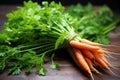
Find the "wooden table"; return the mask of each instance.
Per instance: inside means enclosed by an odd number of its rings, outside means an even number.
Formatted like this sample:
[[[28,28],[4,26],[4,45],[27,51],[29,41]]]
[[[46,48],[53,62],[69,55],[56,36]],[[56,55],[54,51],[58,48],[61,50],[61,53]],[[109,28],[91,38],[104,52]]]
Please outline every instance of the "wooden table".
[[[47,67],[48,73],[47,72],[46,76],[41,76],[35,73],[35,69],[34,68],[32,69],[30,74],[28,75],[25,74],[24,69],[20,75],[13,76],[11,75],[7,75],[7,71],[5,71],[2,73],[0,73],[0,80],[89,80],[89,78],[86,74],[86,73],[80,70],[79,70],[71,59],[70,57],[62,56],[58,58],[55,61],[59,63],[60,65],[59,69],[53,70],[50,68],[49,69],[50,62],[47,62],[45,65],[46,69]],[[112,56],[115,58],[109,59],[111,63],[115,68],[116,69],[112,69],[115,74],[116,72],[116,76],[112,74],[109,73],[111,72],[104,72],[103,75],[101,75],[93,74],[93,75],[95,79],[96,80],[120,80],[120,75],[119,77],[120,73],[120,26],[118,26],[115,30],[109,33],[109,37],[111,42],[110,44],[114,46],[107,46],[107,47],[109,50],[119,54],[119,55],[112,54]],[[0,5],[0,28],[1,28],[4,22],[7,21],[7,18],[5,17],[6,13],[10,12],[11,11],[16,9],[16,6],[14,5]]]

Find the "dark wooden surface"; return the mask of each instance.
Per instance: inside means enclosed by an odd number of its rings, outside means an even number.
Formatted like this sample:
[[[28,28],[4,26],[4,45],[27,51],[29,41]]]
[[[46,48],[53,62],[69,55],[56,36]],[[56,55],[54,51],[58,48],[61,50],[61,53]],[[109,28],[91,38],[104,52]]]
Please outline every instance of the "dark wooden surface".
[[[45,64],[45,68],[46,67],[48,71],[46,75],[47,76],[41,76],[35,73],[35,69],[34,68],[32,69],[30,74],[28,75],[25,74],[24,69],[20,75],[18,75],[14,76],[10,75],[7,74],[7,71],[5,71],[2,73],[0,73],[0,80],[89,80],[89,76],[86,75],[86,73],[80,70],[75,65],[70,58],[71,57],[61,57],[57,59],[56,58],[56,63],[57,61],[60,65],[59,69],[53,70],[50,68],[49,69],[50,62],[48,62]],[[117,75],[110,74],[112,73],[106,71],[106,72],[103,73],[103,75],[93,74],[93,75],[95,79],[96,80],[120,80],[120,27],[118,24],[118,27],[113,31],[109,33],[109,37],[111,42],[109,46],[107,46],[107,50],[108,49],[113,52],[115,53],[111,55],[114,57],[112,58],[108,58],[110,62],[114,67],[115,68],[111,70]],[[7,21],[7,18],[5,17],[6,13],[10,12],[11,11],[16,9],[16,6],[12,5],[7,6],[5,5],[0,5],[0,28],[1,28],[4,22]],[[115,54],[116,53],[118,54]]]

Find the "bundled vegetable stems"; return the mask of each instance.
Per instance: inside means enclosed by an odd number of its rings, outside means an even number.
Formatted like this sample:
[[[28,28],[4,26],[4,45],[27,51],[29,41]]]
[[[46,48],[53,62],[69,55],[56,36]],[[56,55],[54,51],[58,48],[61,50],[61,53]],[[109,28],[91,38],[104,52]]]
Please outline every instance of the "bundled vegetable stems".
[[[108,43],[108,37],[106,36],[108,32],[115,28],[116,24],[120,21],[120,19],[116,20],[112,22],[112,13],[110,9],[108,7],[104,6],[99,10],[98,11],[94,11],[90,14],[84,15],[79,19],[70,15],[68,12],[65,12],[64,8],[60,3],[58,4],[54,2],[49,3],[47,2],[43,2],[41,6],[31,1],[28,2],[24,2],[24,7],[20,7],[16,10],[8,14],[7,13],[8,21],[4,24],[3,29],[0,33],[0,71],[2,71],[6,69],[8,69],[8,73],[13,75],[20,74],[20,73],[24,67],[25,68],[25,72],[29,73],[33,67],[36,67],[36,72],[41,75],[45,75],[47,71],[45,67],[44,68],[44,63],[47,57],[51,57],[52,63],[52,68],[56,68],[58,66],[57,65],[53,60],[55,54],[53,53],[58,49],[65,48],[70,54],[77,65],[84,70],[89,73],[93,80],[92,71],[98,73],[100,72],[94,67],[98,66],[110,70],[110,65],[106,58],[105,57],[106,52],[103,48],[99,47],[103,44],[100,44],[105,41],[105,43]],[[92,41],[96,41],[101,42],[101,43],[90,42]],[[93,21],[90,20],[95,20]]]

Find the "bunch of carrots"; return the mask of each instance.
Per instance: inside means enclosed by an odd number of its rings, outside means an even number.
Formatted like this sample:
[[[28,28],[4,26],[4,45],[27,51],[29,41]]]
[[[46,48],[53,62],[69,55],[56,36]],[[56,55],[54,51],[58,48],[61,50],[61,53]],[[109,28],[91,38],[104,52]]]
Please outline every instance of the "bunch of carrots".
[[[110,68],[111,65],[110,64],[106,58],[105,57],[105,53],[106,55],[107,51],[101,47],[99,46],[103,45],[95,42],[92,42],[86,39],[80,39],[79,41],[73,40],[69,41],[69,45],[71,46],[72,53],[71,51],[70,54],[74,61],[77,65],[77,66],[81,68],[87,72],[88,72],[92,79],[93,80],[94,80],[93,75],[92,77],[92,72],[98,73],[101,74],[95,67],[97,67],[97,66],[108,70],[111,71]]]
[[[110,71],[111,66],[109,62],[105,57],[106,53],[108,53],[108,51],[100,46],[105,43],[108,43],[107,33],[115,28],[115,27],[120,21],[120,19],[116,20],[112,22],[112,13],[110,9],[106,7],[105,6],[100,9],[82,17],[79,19],[72,16],[68,13],[65,12],[64,8],[60,3],[58,4],[54,2],[48,3],[50,2],[42,2],[42,6],[38,5],[40,4],[35,3],[30,0],[29,2],[24,2],[24,7],[21,7],[14,11],[8,14],[7,13],[8,22],[5,23],[3,27],[5,27],[0,32],[0,72],[6,69],[7,69],[9,74],[15,75],[21,73],[22,69],[26,68],[25,69],[27,73],[31,71],[31,70],[35,65],[36,71],[37,73],[41,75],[45,75],[47,71],[45,67],[44,68],[44,63],[48,56],[52,57],[51,58],[52,63],[51,65],[56,69],[57,65],[53,60],[54,52],[59,49],[63,48],[68,49],[70,54],[75,62],[78,66],[79,67],[89,73],[92,79],[94,80],[93,75],[92,77],[92,72],[100,73],[100,72],[96,67],[98,66],[102,68],[104,68]],[[102,43],[102,44],[97,43],[89,41],[89,37],[94,41]],[[85,9],[89,10],[89,7],[85,7]],[[96,38],[97,35],[100,38]],[[94,21],[92,19],[95,17]],[[91,32],[94,30],[93,34]],[[93,36],[92,38],[90,37]]]

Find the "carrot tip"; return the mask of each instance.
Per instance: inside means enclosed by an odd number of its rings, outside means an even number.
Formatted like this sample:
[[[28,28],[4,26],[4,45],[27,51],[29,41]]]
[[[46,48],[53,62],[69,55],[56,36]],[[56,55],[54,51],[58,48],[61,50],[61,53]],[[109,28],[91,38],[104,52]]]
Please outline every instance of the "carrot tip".
[[[94,78],[92,74],[93,73],[89,73],[89,74],[91,78],[91,80],[94,80]]]
[[[97,74],[102,75],[102,73],[95,69],[93,72],[95,72]]]
[[[117,76],[116,72],[115,74],[111,69],[108,70],[115,76]]]

